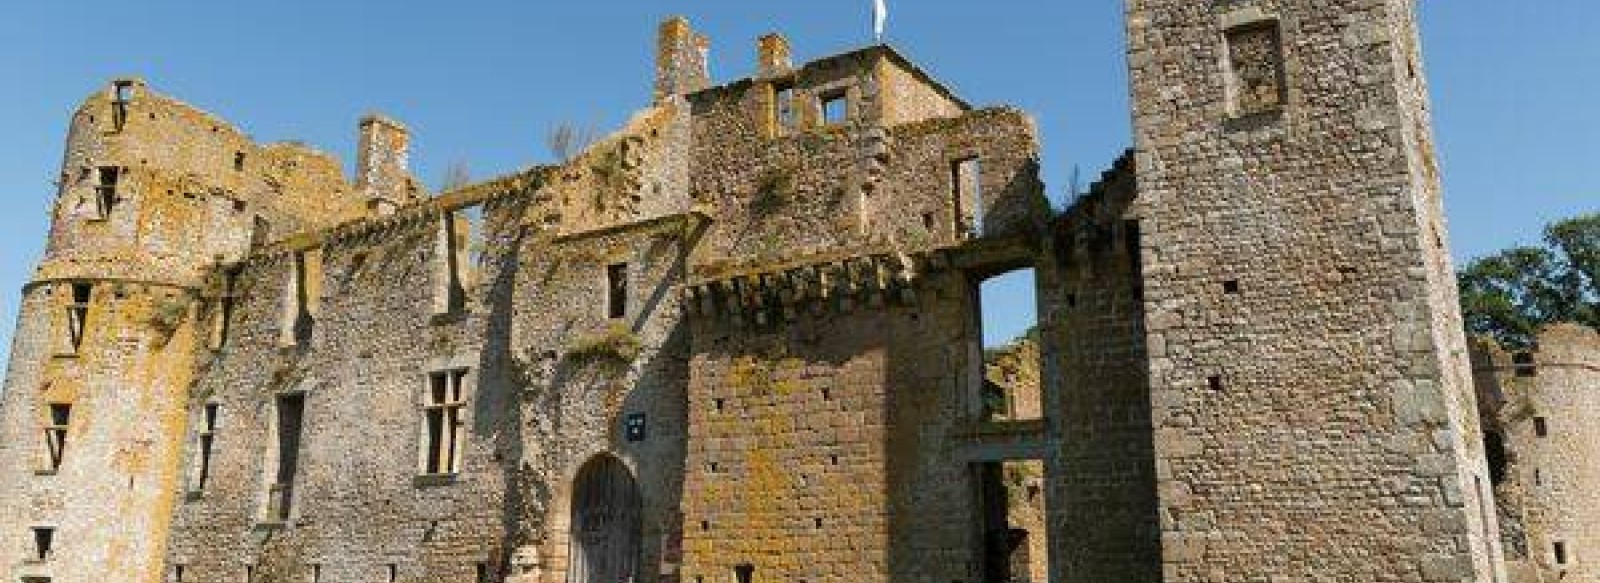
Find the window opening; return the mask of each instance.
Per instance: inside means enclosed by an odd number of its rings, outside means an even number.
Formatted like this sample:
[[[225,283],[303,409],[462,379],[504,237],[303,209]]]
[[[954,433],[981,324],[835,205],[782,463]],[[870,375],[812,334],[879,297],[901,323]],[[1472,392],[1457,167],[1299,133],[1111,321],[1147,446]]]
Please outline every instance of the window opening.
[[[1035,420],[1043,417],[1042,386],[1037,314],[1036,274],[1034,268],[1025,268],[987,279],[977,286],[978,320],[974,329],[975,343],[981,346],[980,420],[994,422]]]
[[[755,570],[753,565],[747,563],[734,566],[735,576],[737,583],[752,583]]]
[[[1533,420],[1534,429],[1536,437],[1543,438],[1547,437],[1549,432],[1548,423],[1545,417],[1535,417]]]
[[[981,236],[983,229],[983,205],[981,187],[981,163],[978,157],[970,157],[953,162],[951,171],[952,203],[955,210],[955,232],[963,238]]]
[[[1518,352],[1513,355],[1513,364],[1515,371],[1515,375],[1519,377],[1532,377],[1537,376],[1536,360],[1534,354],[1530,352]]]
[[[297,472],[305,402],[304,393],[279,396],[277,403],[277,463],[274,482],[269,495],[268,517],[272,520],[280,522],[289,520],[294,498],[294,485]]]
[[[608,296],[608,318],[619,319],[626,317],[628,293],[628,267],[626,263],[609,265],[606,272]]]
[[[71,300],[67,307],[67,332],[68,352],[75,355],[81,347],[85,338],[87,329],[87,319],[89,314],[92,296],[92,285],[85,283],[73,283],[70,288]]]
[[[118,201],[118,189],[123,173],[120,167],[98,167],[97,172],[97,178],[94,200],[95,204],[96,218],[105,219],[109,217]]]
[[[463,386],[467,370],[453,370],[432,373],[429,377],[429,387],[424,407],[426,434],[424,472],[429,475],[454,474],[459,472],[465,398]]]
[[[125,128],[128,117],[128,108],[132,94],[132,83],[127,81],[119,81],[114,83],[113,88],[112,110],[114,131],[120,132]]]
[[[34,559],[38,561],[46,561],[52,558],[55,528],[51,527],[35,527],[32,529],[34,537]]]
[[[243,152],[236,152],[233,161],[234,171],[243,171],[245,168],[246,154]]]
[[[200,422],[200,430],[197,436],[197,451],[194,490],[200,491],[205,489],[211,475],[213,453],[217,426],[220,414],[220,404],[209,403],[204,405]]]
[[[797,124],[794,105],[795,97],[795,90],[792,83],[784,82],[774,83],[773,89],[774,99],[772,115],[777,128],[781,130],[790,130],[796,128]]]
[[[1556,564],[1561,565],[1567,564],[1568,557],[1566,543],[1562,541],[1553,542],[1553,551]]]
[[[457,314],[463,312],[466,306],[466,289],[464,275],[463,249],[471,227],[465,217],[455,212],[448,212],[443,215],[437,250],[441,261],[438,270],[440,288],[436,292],[438,296],[435,310],[441,314]]]
[[[840,125],[849,121],[849,101],[846,91],[838,91],[831,93],[825,94],[820,98],[824,121],[828,125]]]
[[[66,448],[72,408],[70,404],[48,404],[49,424],[46,428],[46,439],[49,458],[49,467],[51,471],[58,471],[64,462],[64,453]]]

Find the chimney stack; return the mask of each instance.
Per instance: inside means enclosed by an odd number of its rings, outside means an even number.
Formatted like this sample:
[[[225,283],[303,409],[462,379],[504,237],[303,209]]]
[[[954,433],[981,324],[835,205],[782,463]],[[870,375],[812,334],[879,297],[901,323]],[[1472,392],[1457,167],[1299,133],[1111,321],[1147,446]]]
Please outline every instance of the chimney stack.
[[[772,77],[790,73],[793,68],[791,45],[785,37],[777,33],[771,33],[763,36],[759,39],[758,54],[759,77]]]
[[[417,186],[409,171],[409,132],[405,126],[394,120],[378,115],[368,115],[361,120],[359,128],[359,146],[356,182],[357,191],[364,197],[370,210],[378,214],[391,214],[395,208],[417,200],[420,196]]]
[[[688,20],[680,16],[669,19],[661,24],[659,31],[657,54],[656,100],[660,101],[669,97],[691,93],[708,88],[711,84],[707,61],[710,45],[708,39],[694,31]]]

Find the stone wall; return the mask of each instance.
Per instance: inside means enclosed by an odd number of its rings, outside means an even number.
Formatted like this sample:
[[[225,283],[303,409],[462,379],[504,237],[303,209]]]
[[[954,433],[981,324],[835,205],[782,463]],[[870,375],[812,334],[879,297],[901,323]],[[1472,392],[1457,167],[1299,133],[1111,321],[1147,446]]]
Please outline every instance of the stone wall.
[[[1141,238],[1165,581],[1307,579],[1331,573],[1362,580],[1413,581],[1489,580],[1499,570],[1496,534],[1459,323],[1431,168],[1419,68],[1409,65],[1416,34],[1410,2],[1357,0],[1315,3],[1134,0],[1128,7],[1138,177],[1144,213]]]

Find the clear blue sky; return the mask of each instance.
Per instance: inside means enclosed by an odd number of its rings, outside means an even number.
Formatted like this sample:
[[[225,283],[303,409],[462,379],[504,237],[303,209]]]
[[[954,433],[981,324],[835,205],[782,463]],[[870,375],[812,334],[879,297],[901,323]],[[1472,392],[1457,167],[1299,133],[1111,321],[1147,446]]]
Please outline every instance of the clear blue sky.
[[[233,121],[261,141],[300,139],[351,159],[357,118],[372,109],[408,122],[414,133],[417,174],[435,186],[450,163],[464,160],[479,178],[547,159],[541,135],[560,120],[613,128],[650,99],[654,25],[667,14],[685,14],[713,38],[713,75],[727,81],[753,71],[755,37],[777,29],[789,35],[802,61],[867,43],[870,0],[631,0],[560,2],[517,0],[390,1],[278,0],[270,2],[61,0],[11,2],[0,21],[0,74],[5,79],[0,138],[0,350],[8,350],[19,290],[39,258],[68,116],[82,98],[116,75],[142,75],[157,88]],[[1454,250],[1460,259],[1535,240],[1546,221],[1600,207],[1600,180],[1589,164],[1600,164],[1600,34],[1600,3],[1593,0],[1422,1],[1423,29]],[[1130,143],[1120,0],[889,0],[891,41],[976,104],[1018,104],[1037,116],[1044,134],[1046,176],[1053,199],[1062,197],[1075,164],[1089,181]],[[1017,306],[996,315],[995,335],[1008,335],[1027,322],[1031,308]],[[1014,283],[996,293],[1015,298]]]

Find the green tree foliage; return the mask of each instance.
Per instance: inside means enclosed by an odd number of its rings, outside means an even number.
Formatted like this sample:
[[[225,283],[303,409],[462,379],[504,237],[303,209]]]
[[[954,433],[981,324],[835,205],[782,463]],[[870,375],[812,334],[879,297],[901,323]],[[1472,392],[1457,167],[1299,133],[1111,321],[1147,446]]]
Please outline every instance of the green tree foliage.
[[[1539,328],[1549,323],[1574,322],[1600,328],[1600,237],[1600,213],[1589,213],[1549,225],[1544,232],[1544,247],[1518,247],[1472,261],[1459,273],[1458,282],[1465,324],[1469,332],[1490,336],[1509,347],[1526,347],[1531,345]]]

